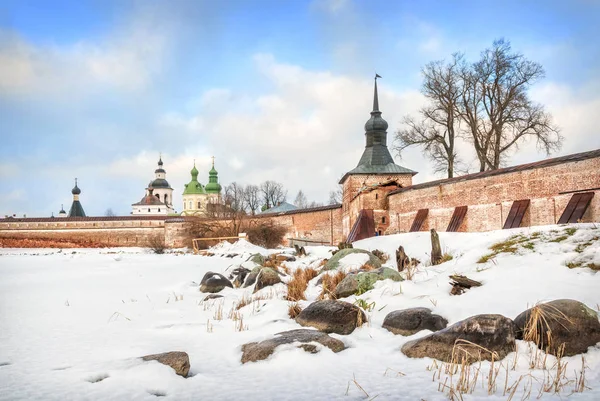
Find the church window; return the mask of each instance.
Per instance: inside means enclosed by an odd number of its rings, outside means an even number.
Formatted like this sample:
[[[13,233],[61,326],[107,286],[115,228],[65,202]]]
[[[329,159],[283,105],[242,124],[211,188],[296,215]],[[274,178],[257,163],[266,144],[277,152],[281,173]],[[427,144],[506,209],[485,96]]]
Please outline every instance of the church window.
[[[385,216],[383,217],[382,218],[382,223],[385,224],[386,220]]]
[[[189,209],[190,209],[194,208],[192,207],[192,203],[190,200],[189,205]]]
[[[198,201],[198,209],[201,209],[201,203],[202,202]]]
[[[164,203],[166,204],[168,201],[168,196],[166,193],[164,196]]]

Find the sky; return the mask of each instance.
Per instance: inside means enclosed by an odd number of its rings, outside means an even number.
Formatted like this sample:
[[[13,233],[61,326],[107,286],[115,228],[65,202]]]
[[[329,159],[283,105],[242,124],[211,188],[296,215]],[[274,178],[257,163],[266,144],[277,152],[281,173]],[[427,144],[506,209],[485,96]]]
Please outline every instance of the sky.
[[[125,216],[144,195],[161,153],[168,180],[173,188],[175,209],[181,211],[181,195],[195,161],[201,183],[207,183],[212,155],[222,183],[258,184],[269,179],[285,184],[290,202],[301,188],[309,201],[326,202],[343,174],[356,166],[364,148],[364,124],[370,116],[375,71],[384,78],[379,80],[380,108],[389,124],[388,145],[392,150],[394,134],[404,116],[414,115],[423,104],[421,68],[430,61],[448,59],[454,52],[463,52],[472,61],[497,38],[509,39],[514,50],[543,65],[547,75],[530,89],[531,98],[547,107],[566,140],[556,156],[600,148],[600,132],[596,124],[600,103],[600,0],[503,2],[459,1],[316,0],[312,1],[134,1],[116,0],[46,1],[0,0],[0,180],[2,187],[0,214],[46,217],[70,206],[74,178],[78,177],[82,205],[89,216],[102,216],[108,209]],[[414,183],[440,178],[417,147],[395,156],[396,163],[419,172]],[[510,158],[509,165],[544,159],[533,143],[525,143]],[[475,170],[474,155],[464,154]]]

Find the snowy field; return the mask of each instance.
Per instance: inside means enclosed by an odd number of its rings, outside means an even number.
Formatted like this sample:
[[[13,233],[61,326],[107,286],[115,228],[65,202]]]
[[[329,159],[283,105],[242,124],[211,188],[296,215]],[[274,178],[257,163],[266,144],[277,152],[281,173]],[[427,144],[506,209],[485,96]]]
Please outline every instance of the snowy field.
[[[513,318],[537,302],[563,298],[577,299],[597,311],[600,306],[600,275],[584,265],[594,263],[600,266],[600,229],[592,225],[576,225],[577,231],[558,226],[479,233],[439,233],[443,250],[454,258],[436,267],[426,266],[430,250],[429,233],[414,233],[372,238],[354,243],[355,248],[383,250],[392,256],[386,265],[395,268],[394,251],[402,244],[408,255],[423,261],[412,281],[394,282],[389,280],[377,282],[374,289],[360,296],[344,299],[353,303],[357,297],[374,304],[367,324],[346,336],[331,334],[349,347],[336,355],[326,348],[316,355],[291,347],[281,347],[268,360],[241,365],[241,344],[266,339],[279,332],[302,327],[289,318],[285,284],[276,284],[253,295],[260,298],[239,310],[243,322],[229,318],[235,303],[252,296],[252,288],[222,290],[223,298],[202,302],[206,295],[198,291],[200,280],[208,270],[229,276],[229,271],[243,263],[253,251],[272,252],[246,244],[220,246],[219,253],[242,253],[234,258],[177,253],[154,255],[143,249],[0,249],[0,400],[427,400],[448,400],[449,394],[440,385],[447,375],[434,372],[436,365],[432,359],[409,359],[399,351],[404,342],[429,334],[426,330],[409,337],[394,335],[380,326],[388,312],[413,307],[427,307],[453,323],[476,314],[493,313]],[[592,347],[585,355],[585,392],[571,394],[582,369],[582,356],[566,357],[568,382],[559,393],[540,391],[545,377],[552,374],[553,357],[548,357],[548,370],[530,369],[531,350],[529,344],[518,340],[518,351],[502,361],[495,388],[488,392],[487,379],[491,363],[481,363],[479,382],[473,394],[462,394],[463,400],[508,400],[511,388],[517,388],[512,399],[545,399],[600,400],[600,347]],[[184,379],[169,368],[155,362],[142,362],[136,357],[168,351],[186,351],[191,359],[190,377]],[[529,235],[542,231],[515,252],[501,253],[484,263],[477,263],[492,244],[516,234]],[[482,287],[474,288],[459,296],[451,296],[448,274],[459,273],[484,283]],[[309,255],[287,264],[290,270],[317,265],[330,254],[331,247],[307,247]],[[300,303],[304,308],[321,292],[314,278],[306,293],[308,300]],[[351,254],[341,268],[360,267],[364,260]],[[570,270],[566,264],[583,266]]]

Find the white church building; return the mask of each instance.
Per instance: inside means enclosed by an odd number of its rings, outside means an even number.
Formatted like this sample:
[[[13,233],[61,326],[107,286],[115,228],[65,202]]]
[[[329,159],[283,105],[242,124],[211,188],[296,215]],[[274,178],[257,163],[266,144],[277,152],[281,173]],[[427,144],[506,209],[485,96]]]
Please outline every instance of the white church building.
[[[166,172],[163,168],[163,164],[162,157],[160,157],[158,163],[158,167],[155,171],[155,179],[148,184],[145,195],[140,202],[132,204],[132,215],[166,215],[174,213],[172,202],[172,198],[173,190],[166,179]]]

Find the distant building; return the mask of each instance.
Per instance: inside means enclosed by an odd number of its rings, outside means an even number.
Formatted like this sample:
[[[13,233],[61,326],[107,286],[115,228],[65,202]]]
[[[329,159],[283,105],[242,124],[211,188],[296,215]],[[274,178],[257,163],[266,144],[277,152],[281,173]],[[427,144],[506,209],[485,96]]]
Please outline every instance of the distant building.
[[[67,214],[65,210],[64,209],[63,204],[61,204],[61,209],[58,214],[58,217],[67,217]]]
[[[261,212],[265,214],[270,213],[277,213],[286,212],[299,209],[296,206],[287,202],[281,202],[276,206],[272,207]]]
[[[163,168],[163,164],[162,157],[160,157],[158,163],[158,167],[155,171],[155,179],[148,184],[145,195],[140,202],[132,204],[132,215],[166,215],[174,212],[172,204],[172,196],[173,190],[166,179],[166,172]]]
[[[68,217],[86,217],[84,210],[79,200],[79,195],[81,194],[81,190],[77,184],[77,178],[75,178],[75,185],[71,192],[73,196],[73,201],[69,212]],[[61,212],[65,212],[62,209]]]
[[[202,216],[206,215],[211,211],[215,211],[220,208],[211,205],[220,205],[222,200],[221,195],[222,188],[218,181],[218,173],[215,168],[214,163],[214,156],[213,158],[212,167],[209,173],[209,181],[205,187],[198,180],[198,171],[194,163],[191,173],[191,181],[187,184],[185,184],[185,188],[183,192],[183,202],[182,215],[198,215]]]

